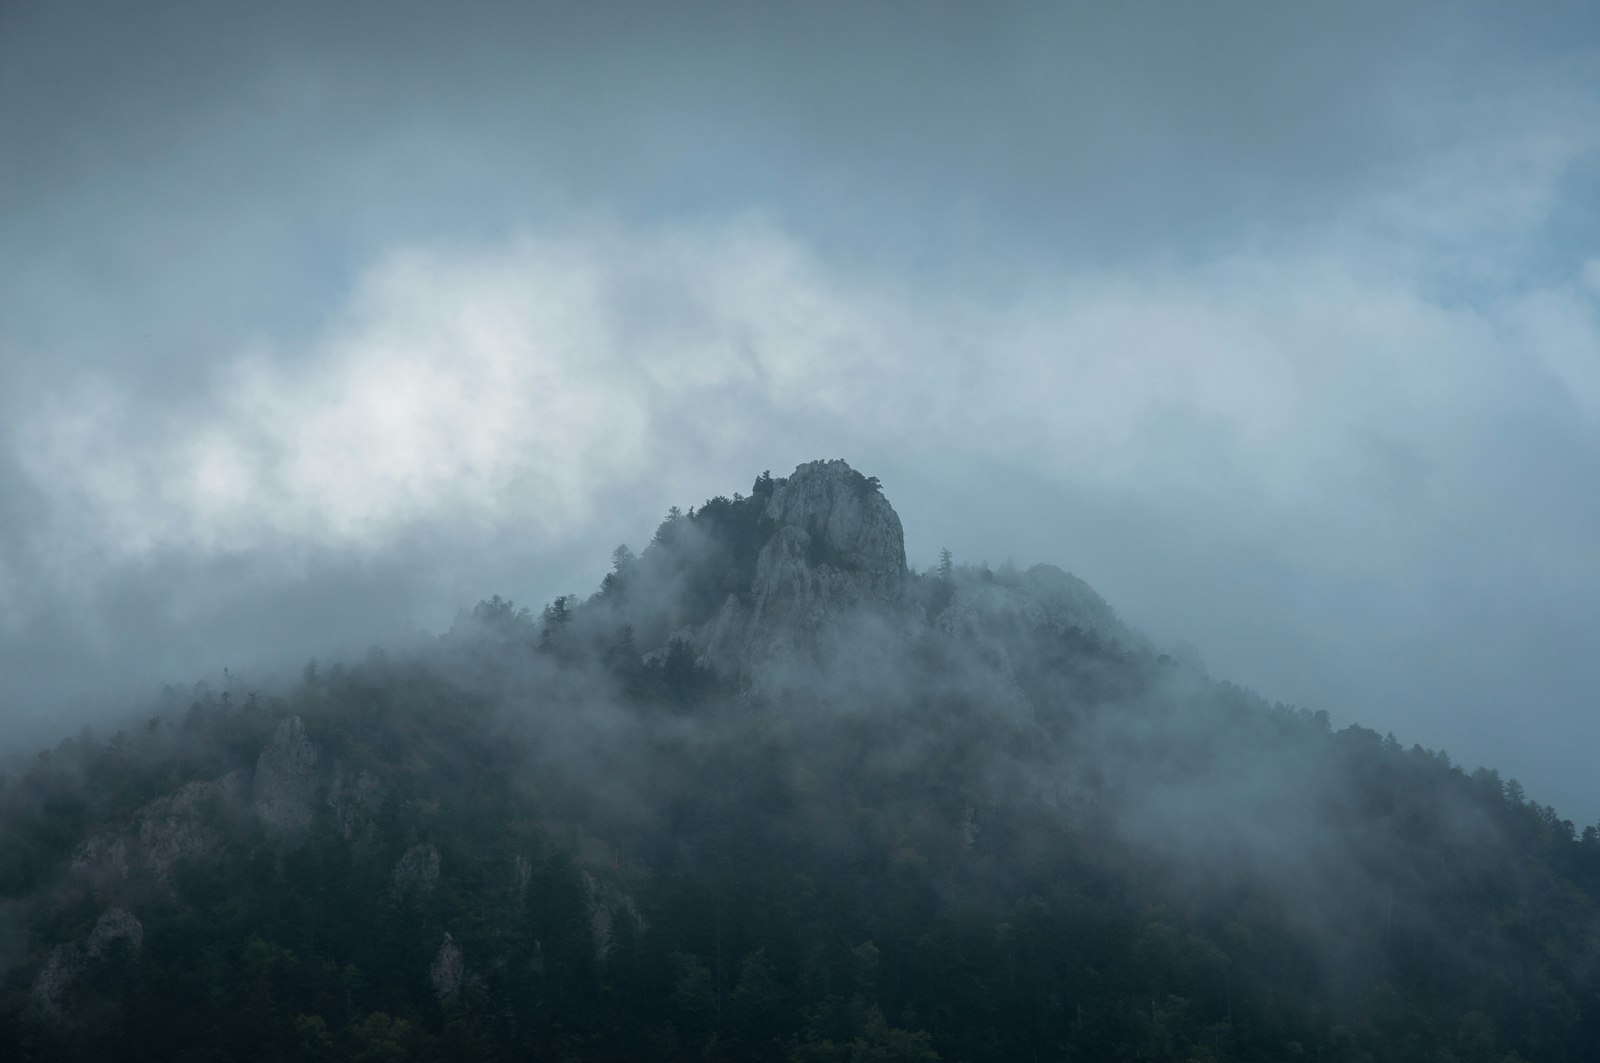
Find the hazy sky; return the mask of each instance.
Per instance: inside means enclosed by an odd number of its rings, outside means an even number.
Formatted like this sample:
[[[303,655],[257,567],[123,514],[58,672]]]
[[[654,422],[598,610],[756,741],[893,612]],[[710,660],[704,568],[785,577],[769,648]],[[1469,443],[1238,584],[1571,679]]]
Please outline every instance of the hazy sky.
[[[816,457],[842,457],[879,478],[905,522],[911,559],[1052,561],[1083,576],[1156,641],[1194,643],[1214,675],[1501,770],[1582,823],[1600,816],[1600,10],[1591,5],[1193,4],[73,4],[8,0],[0,14],[0,735],[30,743],[139,702],[163,682],[288,666],[448,623],[456,608],[497,592],[533,604],[594,587],[619,541],[642,547],[662,513]]]

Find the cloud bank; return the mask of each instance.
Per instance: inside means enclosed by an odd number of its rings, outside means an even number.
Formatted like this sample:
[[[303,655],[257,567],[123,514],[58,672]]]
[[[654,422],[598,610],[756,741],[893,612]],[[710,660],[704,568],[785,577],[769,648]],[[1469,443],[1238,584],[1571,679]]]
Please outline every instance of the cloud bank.
[[[20,743],[127,706],[134,690],[222,669],[281,666],[444,625],[457,607],[496,592],[532,602],[590,589],[619,540],[640,545],[666,507],[745,487],[755,472],[836,455],[879,477],[905,519],[912,558],[1049,560],[1075,570],[1156,638],[1197,643],[1215,674],[1504,769],[1581,819],[1600,818],[1582,749],[1593,747],[1600,518],[1600,268],[1591,207],[1600,171],[1592,16],[1580,7],[1534,19],[1487,4],[1450,16],[1353,6],[1290,17],[1243,8],[1200,19],[1163,7],[911,17],[902,12],[628,17],[478,8],[325,24],[259,10],[227,26],[205,5],[166,4],[160,17],[73,19],[43,6],[13,8],[0,52],[0,178],[17,208],[0,211],[0,705]]]

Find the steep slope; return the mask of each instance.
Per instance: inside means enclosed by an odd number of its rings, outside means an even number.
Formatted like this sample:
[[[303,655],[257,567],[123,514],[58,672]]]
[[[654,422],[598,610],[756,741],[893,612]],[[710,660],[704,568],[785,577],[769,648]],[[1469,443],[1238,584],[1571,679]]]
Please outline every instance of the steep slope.
[[[17,1059],[760,1059],[1587,1060],[1600,1037],[1600,832],[1581,832],[1486,769],[1467,775],[1442,756],[1261,699],[1157,653],[1081,581],[1054,567],[908,569],[899,520],[876,482],[841,462],[816,462],[668,518],[638,557],[626,550],[589,600],[559,599],[537,615],[499,599],[479,604],[430,650],[308,670],[296,687],[247,695],[198,689],[121,734],[67,741],[0,789],[0,1040]]]

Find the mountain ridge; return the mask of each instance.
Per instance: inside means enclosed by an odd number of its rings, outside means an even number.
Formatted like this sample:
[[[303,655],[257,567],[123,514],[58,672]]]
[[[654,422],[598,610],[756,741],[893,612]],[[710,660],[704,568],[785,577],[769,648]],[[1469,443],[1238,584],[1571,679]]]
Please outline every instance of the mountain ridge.
[[[1124,626],[1110,606],[1087,583],[1053,565],[1039,564],[997,579],[992,572],[978,584],[943,580],[944,594],[919,593],[906,560],[902,523],[875,478],[862,475],[840,458],[802,463],[787,477],[775,479],[763,472],[748,495],[718,496],[696,511],[670,513],[640,561],[660,560],[651,553],[681,548],[679,521],[708,524],[707,537],[718,541],[730,525],[755,542],[742,547],[755,552],[747,581],[727,588],[705,618],[676,626],[645,654],[660,658],[675,639],[692,646],[698,663],[761,689],[773,678],[770,673],[805,658],[815,665],[818,642],[830,625],[853,614],[874,613],[880,621],[903,627],[907,638],[928,625],[949,636],[979,638],[1004,616],[1015,622],[1078,628],[1121,645],[1148,650],[1148,640]],[[645,620],[638,627],[660,631],[661,624]]]
[[[0,1034],[25,1059],[633,1058],[819,1060],[1040,1058],[1582,1060],[1600,1024],[1600,830],[1576,828],[1485,768],[1468,775],[1443,756],[1278,704],[1158,653],[1085,584],[1054,566],[909,568],[899,519],[876,481],[839,462],[815,462],[667,518],[639,556],[623,547],[592,597],[555,600],[538,615],[498,598],[478,604],[430,648],[307,669],[296,686],[241,697],[204,689],[107,742],[82,734],[0,789]]]

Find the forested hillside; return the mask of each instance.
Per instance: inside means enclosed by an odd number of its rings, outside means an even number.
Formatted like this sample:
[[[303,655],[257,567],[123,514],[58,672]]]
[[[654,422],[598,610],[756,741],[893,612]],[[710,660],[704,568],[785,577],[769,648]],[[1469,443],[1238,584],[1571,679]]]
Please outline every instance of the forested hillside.
[[[1517,784],[1359,727],[1332,730],[1326,714],[1277,705],[1156,650],[1082,582],[1060,570],[943,563],[924,573],[907,568],[899,522],[876,480],[821,461],[668,518],[638,554],[622,547],[596,593],[531,611],[495,597],[464,613],[433,646],[308,667],[290,689],[192,689],[115,733],[86,730],[0,782],[0,1044],[12,1060],[1047,1060],[1587,1061],[1600,1043],[1600,836],[1526,800]]]

